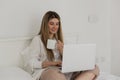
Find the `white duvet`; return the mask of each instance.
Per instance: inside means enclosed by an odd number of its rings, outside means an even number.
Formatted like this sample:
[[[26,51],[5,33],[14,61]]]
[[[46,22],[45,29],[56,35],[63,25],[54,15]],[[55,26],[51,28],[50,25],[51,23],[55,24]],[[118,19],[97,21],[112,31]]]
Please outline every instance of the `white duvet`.
[[[30,74],[29,74],[20,68],[16,67],[10,67],[8,68],[1,68],[0,71],[0,80],[33,80]]]
[[[108,74],[110,73],[100,72],[100,74],[97,79],[98,80],[120,80],[120,77],[114,75]]]
[[[33,80],[30,74],[26,72],[20,68],[16,67],[10,67],[8,68],[4,68],[0,69],[0,80]],[[108,74],[104,72],[100,72],[100,74],[98,78],[96,79],[99,80],[120,80],[120,77],[114,76],[115,75]]]

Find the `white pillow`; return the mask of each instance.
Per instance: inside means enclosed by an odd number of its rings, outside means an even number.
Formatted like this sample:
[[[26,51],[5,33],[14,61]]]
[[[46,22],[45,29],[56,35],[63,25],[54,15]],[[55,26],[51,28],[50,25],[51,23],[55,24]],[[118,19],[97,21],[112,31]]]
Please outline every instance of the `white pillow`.
[[[0,71],[0,80],[33,80],[32,76],[31,75],[20,68],[16,67],[10,67],[8,68],[1,68]]]

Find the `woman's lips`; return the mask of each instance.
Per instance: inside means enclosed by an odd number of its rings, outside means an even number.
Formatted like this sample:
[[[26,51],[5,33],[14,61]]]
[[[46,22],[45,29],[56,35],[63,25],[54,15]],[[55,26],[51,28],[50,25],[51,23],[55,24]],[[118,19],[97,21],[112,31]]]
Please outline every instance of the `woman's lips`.
[[[52,31],[56,31],[58,29],[51,29]]]

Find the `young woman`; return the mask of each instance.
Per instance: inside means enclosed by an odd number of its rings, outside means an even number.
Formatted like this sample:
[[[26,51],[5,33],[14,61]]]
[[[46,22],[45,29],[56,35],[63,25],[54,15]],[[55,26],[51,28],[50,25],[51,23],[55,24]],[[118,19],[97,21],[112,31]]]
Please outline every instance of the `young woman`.
[[[32,41],[28,48],[29,52],[25,51],[24,52],[24,53],[27,52],[29,57],[26,62],[25,66],[28,71],[32,74],[33,78],[35,78],[37,80],[93,80],[98,76],[99,72],[99,70],[97,66],[95,66],[95,69],[91,70],[89,70],[71,73],[65,73],[65,74],[60,72],[60,67],[62,62],[62,58],[64,42],[63,41],[62,30],[60,17],[56,12],[52,11],[48,11],[43,17],[41,25],[41,29],[40,30],[39,35],[35,36]],[[50,39],[56,41],[56,47],[53,49],[48,49],[47,47],[47,43],[48,39]]]

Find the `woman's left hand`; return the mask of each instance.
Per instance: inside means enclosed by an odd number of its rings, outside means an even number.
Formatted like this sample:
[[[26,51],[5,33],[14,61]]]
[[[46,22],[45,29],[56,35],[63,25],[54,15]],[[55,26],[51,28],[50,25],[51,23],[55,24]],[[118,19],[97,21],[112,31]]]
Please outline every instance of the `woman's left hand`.
[[[95,66],[94,73],[97,77],[99,74],[100,70],[98,66],[96,64]]]
[[[96,64],[95,67],[93,70],[86,70],[89,72],[93,73],[95,76],[94,80],[97,78],[100,72],[100,70],[98,66]]]
[[[62,55],[63,51],[63,47],[64,45],[59,39],[57,43],[57,48],[61,55]]]

